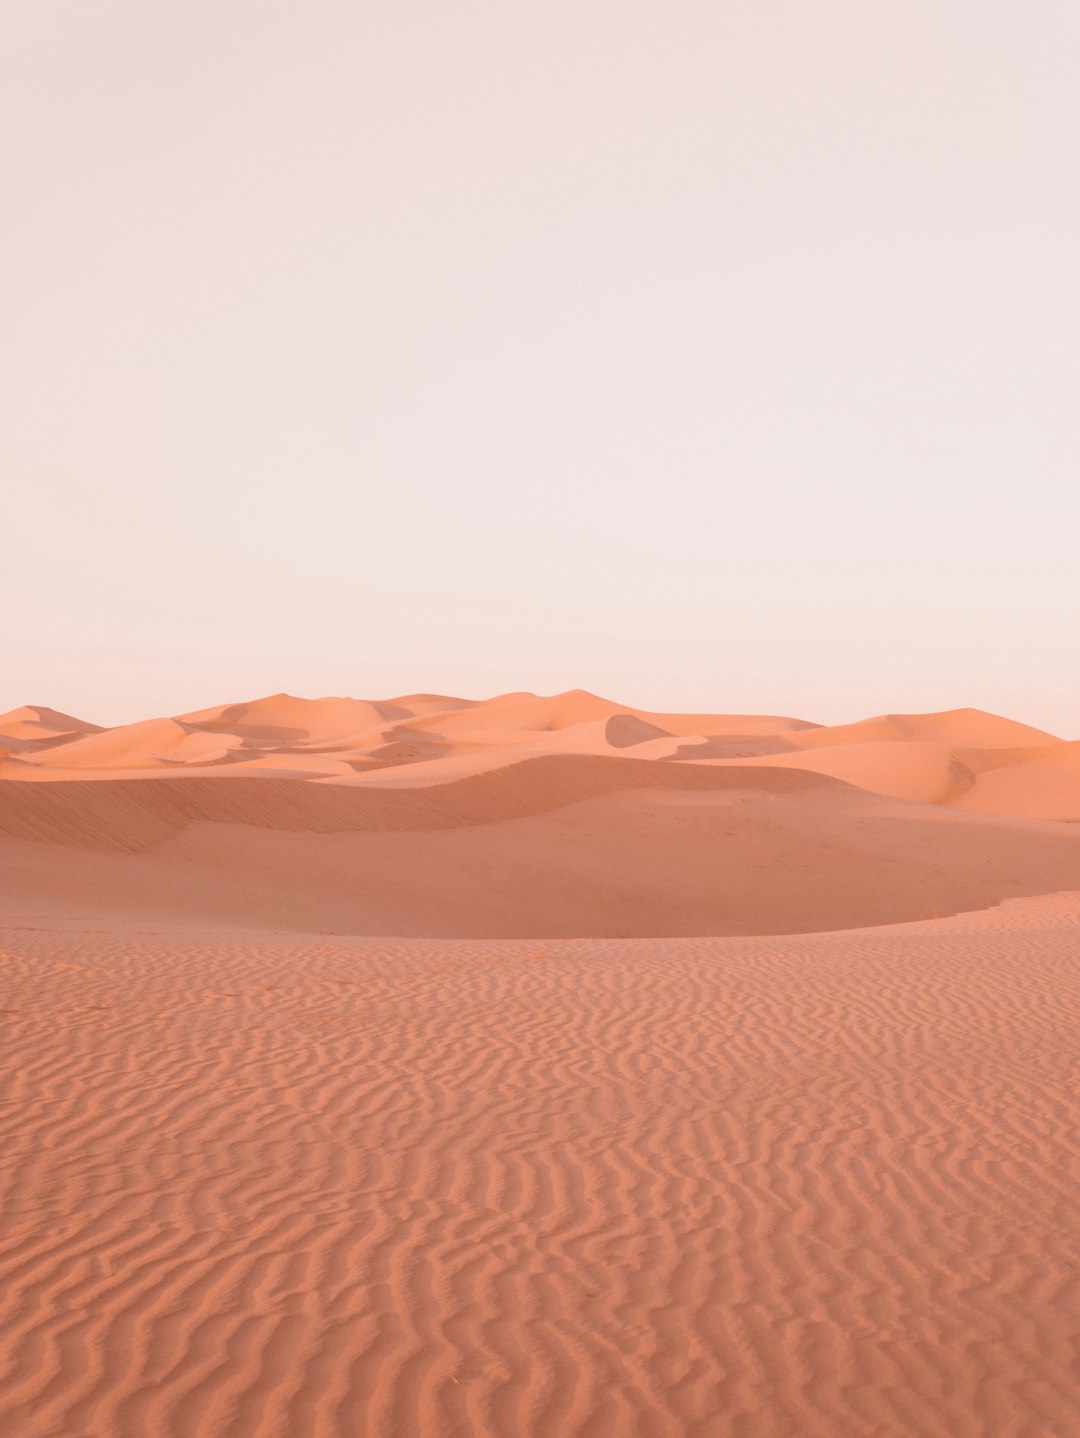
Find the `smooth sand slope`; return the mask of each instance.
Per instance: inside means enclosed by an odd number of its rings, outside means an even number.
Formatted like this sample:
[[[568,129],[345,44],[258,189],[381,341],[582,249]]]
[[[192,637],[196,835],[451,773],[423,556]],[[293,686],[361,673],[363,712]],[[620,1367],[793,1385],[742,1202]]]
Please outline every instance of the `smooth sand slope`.
[[[0,785],[0,912],[11,923],[212,923],[296,931],[449,937],[711,935],[816,931],[903,921],[992,906],[1002,899],[1080,887],[1080,825],[1000,818],[880,798],[831,779],[798,770],[650,764],[619,758],[548,755],[439,785],[392,789],[318,785],[293,779],[201,777]]]
[[[26,1438],[635,1438],[1052,1438],[1072,1434],[1080,1407],[1077,1083],[1079,896],[1056,896],[926,924],[790,938],[540,942],[319,940],[255,933],[59,932],[26,927],[0,932],[3,993],[0,1111],[0,1432]]]

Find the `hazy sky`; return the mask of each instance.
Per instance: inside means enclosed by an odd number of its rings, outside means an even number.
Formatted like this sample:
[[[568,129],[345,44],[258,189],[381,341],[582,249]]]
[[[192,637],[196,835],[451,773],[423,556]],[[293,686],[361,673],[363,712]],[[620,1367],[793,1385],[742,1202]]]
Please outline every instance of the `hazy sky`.
[[[1080,183],[1080,7],[1072,0],[783,0],[460,0],[0,0],[2,633],[0,708],[43,702],[107,724],[278,691],[378,696],[420,689],[472,694],[582,686],[646,707],[794,713],[821,721],[972,704],[1080,735]]]

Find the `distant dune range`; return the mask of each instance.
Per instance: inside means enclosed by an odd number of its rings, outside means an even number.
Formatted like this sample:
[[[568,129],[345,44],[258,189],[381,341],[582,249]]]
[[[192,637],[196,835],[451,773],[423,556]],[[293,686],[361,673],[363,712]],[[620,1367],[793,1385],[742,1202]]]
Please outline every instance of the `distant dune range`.
[[[648,714],[575,690],[552,698],[518,693],[480,702],[423,694],[387,700],[269,698],[108,729],[42,707],[0,715],[0,912],[12,919],[47,909],[52,920],[73,922],[99,911],[129,919],[425,937],[739,935],[867,927],[990,907],[1004,900],[1079,887],[1080,745],[978,710],[887,716],[832,728],[775,716]]]

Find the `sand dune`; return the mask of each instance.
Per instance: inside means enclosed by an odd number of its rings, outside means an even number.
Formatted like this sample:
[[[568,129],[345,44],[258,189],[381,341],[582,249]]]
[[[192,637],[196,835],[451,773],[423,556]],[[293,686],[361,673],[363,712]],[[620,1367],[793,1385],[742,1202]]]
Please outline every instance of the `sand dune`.
[[[940,742],[977,748],[1004,748],[1055,742],[1054,736],[1025,724],[975,709],[958,709],[938,713],[885,715],[844,725],[815,727],[799,732],[792,742],[802,748],[882,742]]]
[[[1043,1438],[1072,1432],[1080,1398],[1073,1343],[1077,1322],[1075,1037],[1080,896],[1058,896],[934,923],[795,938],[534,942],[320,939],[237,932],[3,931],[0,1093],[0,1431],[24,1438],[466,1438],[683,1438]]]
[[[318,779],[337,784],[401,787],[442,785],[532,758],[555,755],[622,756],[695,765],[752,764],[811,770],[886,796],[989,813],[1056,820],[1080,819],[1080,797],[1068,745],[1031,726],[969,708],[935,714],[887,715],[836,727],[783,716],[652,713],[578,690],[550,697],[521,692],[478,701],[435,695],[409,695],[384,700],[304,699],[284,694],[105,730],[44,708],[16,710],[0,719],[0,780],[148,777],[179,768],[276,778]]]
[[[879,794],[987,813],[1056,820],[1080,820],[1080,767],[1075,745],[1051,741],[1034,748],[994,749],[915,740],[904,742],[872,742],[814,748],[773,756],[767,761],[776,767],[799,768],[835,777]]]
[[[1046,745],[1035,751],[1026,751],[1011,762],[990,766],[977,776],[971,787],[956,799],[957,806],[982,812],[1021,816],[1036,814],[1049,819],[1080,820],[1080,743],[1074,743]]]
[[[0,752],[16,753],[35,752],[74,740],[86,734],[100,732],[100,727],[46,707],[24,706],[0,715]]]
[[[401,787],[346,785],[225,771],[197,776],[171,770],[143,779],[0,784],[0,911],[12,922],[32,922],[41,911],[73,921],[100,913],[182,922],[424,936],[612,936],[806,932],[899,922],[990,906],[1004,899],[1068,889],[1080,881],[1080,826],[1040,823],[887,800],[807,769],[760,765],[661,764],[622,757],[552,754],[504,765],[448,783]]]
[[[577,691],[560,696],[301,700],[285,695],[106,729],[42,708],[11,711],[0,728],[0,1434],[42,1438],[1056,1438],[1072,1431],[1080,1397],[1073,1345],[1078,1313],[1076,1062],[1080,883],[1080,760],[1080,746],[978,711],[883,718],[831,729],[777,716],[653,714]]]
[[[783,716],[649,713],[579,690],[552,697],[518,692],[483,701],[417,694],[383,700],[268,698],[105,729],[44,709],[13,710],[0,727],[19,748],[0,761],[1,912],[11,915],[43,906],[69,923],[96,911],[165,916],[170,921],[422,936],[686,935],[813,931],[892,923],[958,912],[1080,885],[1080,817],[1080,746],[980,710],[888,716],[830,728]]]

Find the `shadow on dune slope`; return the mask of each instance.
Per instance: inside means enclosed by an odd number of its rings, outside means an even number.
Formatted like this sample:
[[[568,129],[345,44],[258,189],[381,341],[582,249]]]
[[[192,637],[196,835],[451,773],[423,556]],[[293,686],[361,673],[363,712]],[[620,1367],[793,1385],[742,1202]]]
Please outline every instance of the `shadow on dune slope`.
[[[1080,887],[1080,830],[1069,826],[955,811],[874,795],[826,775],[794,768],[646,763],[632,759],[568,755],[532,759],[442,785],[389,789],[329,785],[293,779],[167,775],[144,779],[0,784],[0,913],[11,923],[109,921],[222,924],[297,931],[470,937],[623,936],[790,933],[895,923],[991,906],[1004,899]]]

